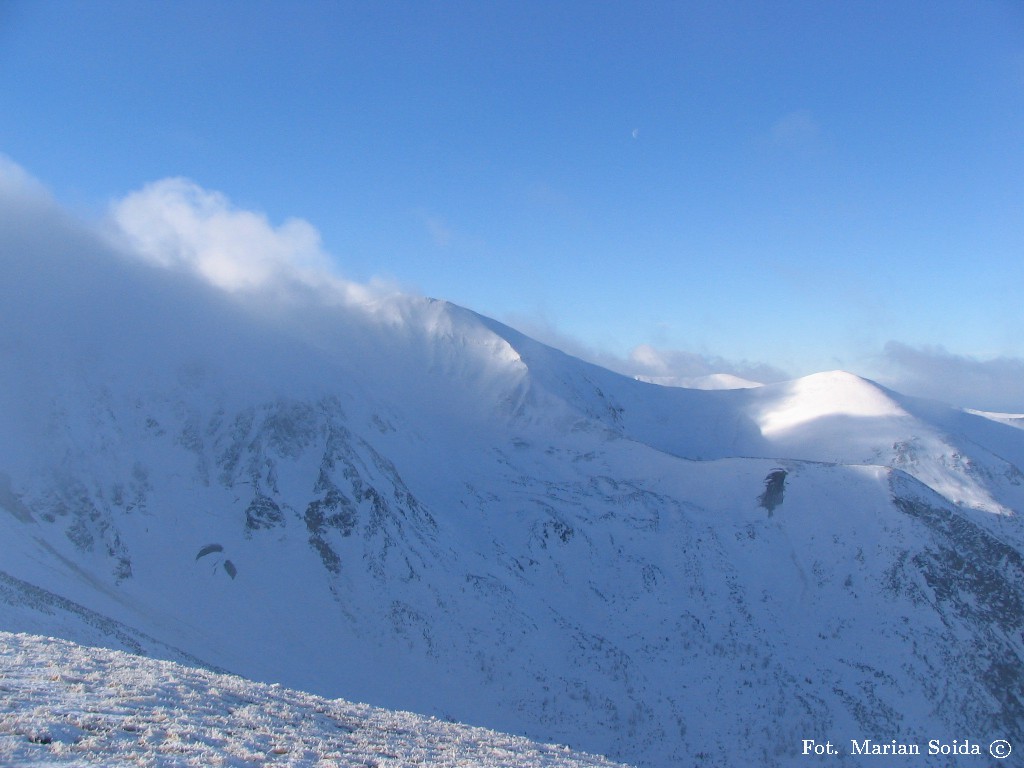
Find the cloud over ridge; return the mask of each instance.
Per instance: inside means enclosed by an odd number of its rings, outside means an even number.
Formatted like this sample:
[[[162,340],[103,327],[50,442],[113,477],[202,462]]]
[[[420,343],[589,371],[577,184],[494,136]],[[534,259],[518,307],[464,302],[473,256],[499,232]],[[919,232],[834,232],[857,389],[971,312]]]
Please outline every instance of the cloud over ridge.
[[[1024,412],[1024,359],[1004,356],[984,360],[971,356],[951,353],[941,346],[913,346],[896,341],[889,341],[884,348],[882,362],[886,383],[899,390],[961,406],[995,411]]]
[[[264,299],[294,299],[289,305],[323,304],[357,306],[380,319],[401,317],[404,291],[376,281],[357,283],[341,277],[330,254],[324,250],[318,230],[304,218],[290,218],[276,225],[265,214],[236,206],[227,196],[179,176],[153,182],[114,201],[102,226],[79,221],[54,200],[46,186],[7,156],[0,154],[0,241],[6,245],[0,256],[9,267],[36,272],[40,279],[74,280],[65,266],[60,272],[42,256],[51,251],[104,249],[111,240],[125,257],[194,276],[232,297],[254,296],[262,309]],[[1007,355],[984,360],[937,346],[914,346],[892,339],[872,358],[866,357],[849,369],[904,393],[939,400],[961,407],[1015,413],[1024,413],[1024,359]],[[522,315],[505,320],[542,342],[625,375],[685,384],[704,377],[725,375],[765,383],[792,378],[789,373],[768,362],[729,359],[713,354],[639,344],[623,355],[593,347],[562,332],[547,321]],[[99,278],[83,271],[78,288],[85,292],[99,285]]]
[[[275,227],[264,214],[235,207],[223,193],[207,190],[187,178],[175,177],[150,183],[115,202],[111,207],[110,216],[115,236],[127,249],[158,265],[194,272],[212,284],[230,292],[264,289],[295,284],[318,288],[332,288],[352,297],[360,288],[336,275],[329,255],[322,249],[320,235],[315,227],[304,219],[290,218]]]

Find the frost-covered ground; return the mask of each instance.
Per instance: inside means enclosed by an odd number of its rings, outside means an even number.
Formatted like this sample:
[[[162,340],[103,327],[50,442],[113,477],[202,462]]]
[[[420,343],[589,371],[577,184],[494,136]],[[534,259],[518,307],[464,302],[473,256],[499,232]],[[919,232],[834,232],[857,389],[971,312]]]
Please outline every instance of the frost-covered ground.
[[[322,697],[205,670],[39,636],[0,632],[0,765],[101,766],[339,766],[393,768],[400,766],[468,766],[512,768],[580,768],[618,765],[604,759],[479,728]]]

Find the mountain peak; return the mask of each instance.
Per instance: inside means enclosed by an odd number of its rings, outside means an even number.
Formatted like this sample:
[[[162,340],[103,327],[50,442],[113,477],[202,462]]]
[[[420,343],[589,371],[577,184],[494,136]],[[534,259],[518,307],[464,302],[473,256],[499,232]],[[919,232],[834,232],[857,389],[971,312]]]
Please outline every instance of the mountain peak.
[[[872,381],[842,370],[836,370],[809,375],[789,382],[767,386],[760,391],[762,395],[755,417],[763,434],[769,437],[783,436],[820,419],[836,418],[883,419],[901,418],[908,415],[887,393],[884,389]]]

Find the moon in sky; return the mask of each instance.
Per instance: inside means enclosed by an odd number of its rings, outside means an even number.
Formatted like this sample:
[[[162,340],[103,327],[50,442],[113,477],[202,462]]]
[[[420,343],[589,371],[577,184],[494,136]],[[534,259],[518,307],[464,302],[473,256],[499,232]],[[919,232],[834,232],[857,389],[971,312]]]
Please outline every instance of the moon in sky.
[[[632,131],[632,135],[631,133],[633,139],[637,139],[639,134],[639,129],[635,127]]]

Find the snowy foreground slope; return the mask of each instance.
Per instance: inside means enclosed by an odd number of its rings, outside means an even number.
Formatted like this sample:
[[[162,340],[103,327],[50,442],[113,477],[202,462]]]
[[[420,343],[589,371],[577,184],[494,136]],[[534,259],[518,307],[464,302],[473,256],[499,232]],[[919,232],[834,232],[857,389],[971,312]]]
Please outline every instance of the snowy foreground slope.
[[[490,731],[323,697],[181,665],[32,635],[0,633],[0,765],[113,765],[238,766],[313,766],[339,768],[402,768],[414,766],[501,768],[613,768],[614,764],[603,759]]]
[[[626,378],[563,354],[490,319],[444,302],[305,283],[226,292],[185,271],[152,266],[111,248],[39,203],[0,204],[0,627],[214,668],[302,690],[494,728],[644,766],[813,764],[826,759],[801,755],[804,741],[1024,740],[1024,434],[1015,415],[985,415],[908,398],[845,372],[831,372],[757,388],[708,391],[662,387]],[[855,765],[861,759],[841,752],[826,764]]]

